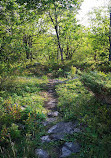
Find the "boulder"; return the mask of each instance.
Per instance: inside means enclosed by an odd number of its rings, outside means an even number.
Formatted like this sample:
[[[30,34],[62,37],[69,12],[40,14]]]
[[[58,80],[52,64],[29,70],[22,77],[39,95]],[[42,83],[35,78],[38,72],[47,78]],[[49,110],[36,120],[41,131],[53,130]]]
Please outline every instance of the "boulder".
[[[51,138],[55,140],[58,140],[63,139],[66,134],[72,134],[76,132],[76,133],[81,131],[80,130],[79,128],[75,128],[77,127],[77,123],[73,124],[72,122],[60,122],[58,123],[52,127],[48,130],[48,133],[51,134]]]

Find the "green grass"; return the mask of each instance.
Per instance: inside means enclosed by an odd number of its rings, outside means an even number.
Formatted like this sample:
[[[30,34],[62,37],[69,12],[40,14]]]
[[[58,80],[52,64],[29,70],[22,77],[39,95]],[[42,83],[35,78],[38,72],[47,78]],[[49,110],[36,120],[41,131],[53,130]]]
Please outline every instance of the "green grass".
[[[34,149],[39,148],[47,149],[51,156],[56,158],[57,156],[55,148],[62,145],[65,142],[51,142],[48,144],[41,145],[40,137],[46,134],[46,130],[43,126],[41,122],[45,119],[45,115],[46,111],[43,106],[47,98],[47,94],[43,91],[47,89],[46,85],[48,81],[47,76],[42,76],[41,78],[33,77],[11,77],[3,82],[2,83],[0,94],[0,124],[0,157],[7,158],[11,157],[18,158],[35,158]],[[111,106],[102,103],[96,100],[94,94],[86,88],[81,80],[82,74],[87,76],[85,81],[84,79],[85,84],[93,85],[97,90],[96,82],[98,85],[99,83],[110,89],[110,74],[98,73],[91,72],[89,73],[81,73],[81,76],[74,80],[66,81],[66,84],[62,84],[56,85],[56,90],[58,97],[58,107],[60,111],[61,115],[65,121],[73,121],[77,120],[81,126],[82,132],[67,136],[66,136],[64,141],[78,141],[81,146],[81,150],[80,153],[77,153],[70,156],[72,158],[110,158],[111,153],[110,149],[111,143]],[[61,77],[57,78],[63,81],[68,79]],[[106,92],[109,94],[110,91]]]
[[[72,81],[68,81],[66,84],[63,84],[56,86],[56,88],[59,98],[59,102],[58,106],[65,120],[69,121],[73,121],[78,120],[81,125],[82,131],[82,133],[75,134],[70,136],[67,136],[66,139],[68,141],[72,141],[76,140],[80,143],[81,147],[81,152],[77,154],[74,154],[70,157],[74,157],[81,158],[79,157],[86,158],[90,158],[88,157],[95,158],[109,158],[111,154],[110,145],[111,147],[111,126],[110,128],[111,120],[111,106],[106,105],[108,104],[103,104],[95,99],[94,95],[85,88],[82,82],[78,79]]]
[[[107,74],[106,74],[102,72],[95,72],[97,71],[93,72],[93,71],[89,73],[83,73],[81,77],[81,79],[85,84],[87,86],[90,88],[91,88],[92,91],[95,92],[103,93],[104,91],[102,90],[106,89],[106,93],[109,94],[111,94],[111,73]]]
[[[1,94],[0,101],[0,123],[1,121],[0,128],[0,142],[1,146],[0,151],[0,157],[8,158],[9,157],[14,157],[18,158],[27,157],[35,157],[34,154],[34,148],[40,146],[40,136],[44,135],[45,130],[41,122],[45,119],[45,115],[46,111],[44,107],[43,108],[44,102],[47,98],[44,92],[44,89],[46,89],[46,85],[48,81],[46,76],[44,76],[40,79],[41,78],[31,77],[11,77],[2,83],[0,94]]]
[[[72,120],[75,116],[75,119],[78,115],[81,108],[82,111],[83,106],[81,105],[88,103],[86,102],[91,99],[89,98],[93,95],[89,93],[82,84],[79,80],[80,79],[77,79],[73,81],[69,81],[65,84],[62,84],[56,87],[58,88],[56,89],[59,96],[59,103],[58,105],[66,120],[67,119],[68,119],[72,117]]]

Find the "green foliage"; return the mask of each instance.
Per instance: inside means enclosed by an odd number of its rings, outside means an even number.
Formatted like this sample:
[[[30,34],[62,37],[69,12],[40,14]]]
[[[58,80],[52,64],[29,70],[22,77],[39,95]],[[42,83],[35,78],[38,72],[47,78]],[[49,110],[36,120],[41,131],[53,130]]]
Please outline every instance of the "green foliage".
[[[71,77],[73,78],[75,76],[76,72],[76,67],[71,66]]]
[[[73,135],[68,140],[73,140],[77,138],[82,146],[81,152],[77,154],[74,154],[74,157],[82,157],[86,158],[93,157],[108,158],[111,156],[109,147],[111,146],[110,125],[111,124],[110,115],[111,110],[103,101],[111,103],[111,74],[105,74],[102,72],[110,72],[111,68],[111,64],[108,60],[109,46],[109,22],[107,12],[103,13],[105,9],[96,9],[91,13],[89,15],[91,24],[90,29],[77,24],[76,17],[77,10],[79,9],[82,0],[63,0],[58,1],[48,0],[30,0],[32,1],[24,0],[0,0],[1,20],[1,28],[0,47],[1,47],[0,58],[0,135],[1,150],[0,157],[12,157],[16,158],[23,157],[35,157],[33,153],[36,146],[40,146],[40,136],[44,134],[44,129],[41,123],[45,118],[46,109],[42,106],[47,97],[43,97],[44,93],[43,90],[47,89],[46,84],[48,81],[47,74],[51,77],[57,77],[61,80],[67,80],[61,77],[73,78],[76,72],[76,68],[87,71],[87,74],[77,70],[78,74],[80,75],[80,79],[69,81],[65,84],[60,84],[56,88],[59,98],[58,106],[65,120],[73,120],[78,119],[82,125],[84,131],[78,135]],[[95,100],[93,92],[100,101],[100,96],[103,103]],[[41,79],[34,76],[41,76]],[[51,143],[49,147],[53,146]]]
[[[98,158],[105,157],[110,157],[110,152],[111,138],[110,127],[111,121],[110,117],[111,107],[106,104],[103,104],[97,101],[91,92],[89,92],[79,80],[80,79],[75,79],[77,80],[69,81],[65,84],[60,85],[56,87],[57,92],[59,97],[59,102],[58,106],[60,110],[63,115],[64,119],[73,121],[78,120],[81,126],[81,128],[82,132],[69,136],[65,137],[67,141],[75,141],[75,138],[81,145],[81,152],[77,154],[73,154],[72,158],[73,157],[81,157],[85,158],[94,157],[100,157]],[[106,75],[102,73],[101,72],[98,76],[98,78],[106,79]]]
[[[94,60],[105,60],[103,59],[108,58],[109,50],[108,51],[109,45],[108,47],[109,39],[108,35],[109,33],[109,21],[108,19],[106,10],[103,9],[105,8],[99,8],[99,11],[97,7],[97,9],[95,9],[91,12],[89,13],[89,17],[91,25],[92,33],[89,33],[89,36],[91,40],[91,44],[93,49],[93,52]]]
[[[63,85],[59,85],[59,87],[57,87],[57,92],[59,96],[59,102],[58,107],[59,105],[60,109],[63,113],[66,119],[68,119],[72,117],[72,119],[77,117],[76,116],[79,114],[80,109],[82,109],[82,105],[87,103],[87,99],[88,101],[91,95],[88,91],[88,90],[85,89],[81,82],[77,79],[73,81],[68,81],[67,84]],[[75,108],[78,107],[77,109]]]
[[[10,132],[11,137],[12,139],[16,139],[20,137],[20,130],[18,130],[18,125],[17,125],[13,123],[12,124],[9,130]]]
[[[110,95],[111,93],[111,82],[110,77],[111,79],[111,74],[109,73],[110,74],[106,74],[102,72],[91,72],[89,73],[84,73],[82,74],[81,79],[87,87],[88,87],[95,93],[99,93],[105,95]]]
[[[11,77],[12,78],[6,80],[2,85],[1,95],[0,116],[0,123],[1,121],[0,128],[1,132],[0,133],[0,138],[1,152],[0,157],[4,154],[7,158],[9,154],[12,157],[25,157],[23,156],[29,157],[33,155],[32,147],[34,151],[35,144],[36,145],[40,140],[40,136],[44,133],[44,129],[42,124],[41,123],[45,118],[45,110],[43,107],[45,99],[45,98],[40,95],[40,91],[41,91],[43,87],[42,86],[47,83],[47,79],[44,75],[42,79],[32,77],[28,78],[29,77],[15,77],[17,78]],[[9,150],[7,149],[11,149],[11,151]]]

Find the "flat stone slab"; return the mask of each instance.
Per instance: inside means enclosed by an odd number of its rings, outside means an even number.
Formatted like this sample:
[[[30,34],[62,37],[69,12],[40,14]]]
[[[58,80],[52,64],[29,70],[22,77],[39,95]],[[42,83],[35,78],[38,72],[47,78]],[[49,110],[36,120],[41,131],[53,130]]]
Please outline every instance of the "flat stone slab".
[[[63,139],[66,133],[67,134],[72,134],[76,132],[77,132],[77,133],[81,131],[79,130],[81,129],[77,128],[77,123],[73,124],[75,123],[69,122],[60,122],[50,128],[48,131],[49,134],[53,134],[51,135],[52,139],[58,140],[56,139]]]
[[[80,145],[78,143],[68,142],[67,142],[63,145],[62,150],[62,155],[59,157],[62,158],[67,157],[71,155],[72,153],[76,153],[80,152]]]
[[[39,157],[40,158],[49,158],[49,156],[47,152],[45,150],[41,149],[35,149],[35,155]]]

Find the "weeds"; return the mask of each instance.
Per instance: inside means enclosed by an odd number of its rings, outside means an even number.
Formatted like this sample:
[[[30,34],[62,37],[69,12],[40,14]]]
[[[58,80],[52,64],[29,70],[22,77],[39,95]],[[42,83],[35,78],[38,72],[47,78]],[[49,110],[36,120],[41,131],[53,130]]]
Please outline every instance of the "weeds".
[[[1,149],[0,157],[3,157],[4,154],[6,158],[11,157],[28,157],[34,157],[34,147],[40,143],[40,136],[46,131],[41,123],[45,118],[45,116],[42,112],[46,110],[43,108],[44,102],[46,98],[45,98],[40,95],[40,91],[42,91],[44,86],[47,82],[47,77],[44,76],[42,79],[34,78],[18,77],[14,78],[12,77],[8,80],[7,80],[2,84],[1,91],[0,120],[1,124],[0,125],[0,131],[1,129],[0,135],[0,139]]]

